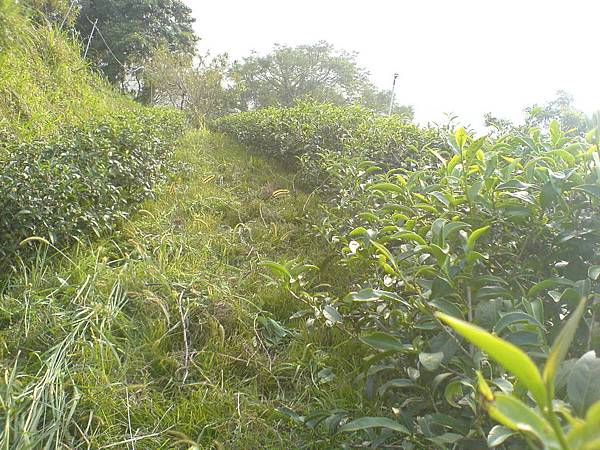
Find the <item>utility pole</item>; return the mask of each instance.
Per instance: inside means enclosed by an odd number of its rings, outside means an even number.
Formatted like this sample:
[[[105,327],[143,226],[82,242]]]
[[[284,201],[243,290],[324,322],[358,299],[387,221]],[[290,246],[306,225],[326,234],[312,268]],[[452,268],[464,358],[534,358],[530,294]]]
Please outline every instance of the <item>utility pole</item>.
[[[391,115],[393,107],[394,102],[394,98],[396,81],[399,75],[398,73],[394,73],[393,80],[392,90],[391,95],[388,113],[388,116]]]

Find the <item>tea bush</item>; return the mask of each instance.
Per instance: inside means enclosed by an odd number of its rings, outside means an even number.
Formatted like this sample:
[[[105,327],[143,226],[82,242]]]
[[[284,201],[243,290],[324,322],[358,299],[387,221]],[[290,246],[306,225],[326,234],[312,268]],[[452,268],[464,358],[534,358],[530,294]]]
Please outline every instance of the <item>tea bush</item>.
[[[333,186],[319,220],[313,220],[313,230],[328,245],[337,249],[354,282],[344,297],[305,287],[295,289],[293,294],[311,307],[294,317],[312,316],[308,321],[341,328],[371,352],[361,371],[365,402],[376,405],[381,414],[365,416],[358,410],[324,410],[300,417],[300,412],[282,411],[309,427],[348,443],[397,444],[405,448],[481,448],[487,446],[566,448],[596,448],[599,392],[594,383],[600,375],[600,361],[593,351],[600,348],[597,319],[600,185],[599,116],[594,117],[584,138],[574,130],[562,130],[555,120],[547,133],[534,127],[526,132],[514,131],[498,138],[474,138],[460,128],[444,143],[418,135],[409,147],[416,165],[406,165],[403,159],[375,165],[380,154],[363,149],[383,145],[380,131],[344,137],[344,145],[360,148],[355,152],[321,152],[321,159],[303,158],[301,170],[326,173]],[[493,341],[458,324],[465,320],[494,333]],[[464,342],[444,322],[449,323],[486,352]],[[545,362],[544,381],[535,377],[536,366]],[[582,316],[580,325],[563,326],[567,318]],[[249,114],[243,119],[248,130],[252,128]],[[403,142],[390,141],[392,148],[404,147]],[[501,426],[481,414],[486,410]]]
[[[294,163],[296,157],[304,155],[315,157],[321,152],[326,151],[355,156],[367,154],[378,161],[398,164],[415,155],[414,150],[437,138],[436,130],[421,130],[401,116],[384,117],[358,106],[338,106],[308,102],[302,102],[291,108],[265,108],[226,116],[215,120],[210,125],[213,129],[229,135],[256,152],[279,157]]]
[[[113,228],[118,220],[127,216],[133,205],[140,202],[149,195],[154,184],[161,179],[176,138],[183,129],[184,121],[181,114],[166,110],[146,110],[137,112],[122,113],[107,121],[85,128],[69,128],[50,140],[20,141],[11,139],[0,142],[0,151],[12,156],[0,169],[0,206],[3,212],[0,218],[0,247],[4,255],[11,253],[22,240],[32,236],[40,236],[62,246],[81,236],[92,234],[98,235]]]
[[[105,81],[88,70],[77,43],[65,33],[48,25],[39,25],[26,14],[21,5],[11,0],[2,0],[0,6],[0,36],[0,209],[0,254],[5,257],[12,255],[22,240],[32,236],[42,237],[63,247],[79,237],[106,232],[130,212],[133,206],[147,196],[155,183],[160,180],[174,144],[185,125],[182,115],[175,111],[144,108],[111,89]]]

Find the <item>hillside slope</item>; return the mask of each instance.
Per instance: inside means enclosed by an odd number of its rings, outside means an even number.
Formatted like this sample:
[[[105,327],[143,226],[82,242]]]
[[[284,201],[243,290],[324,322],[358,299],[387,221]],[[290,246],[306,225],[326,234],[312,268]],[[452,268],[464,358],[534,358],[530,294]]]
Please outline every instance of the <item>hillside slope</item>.
[[[78,43],[65,33],[51,27],[38,25],[28,17],[27,11],[17,6],[10,0],[1,0],[0,8],[0,130],[8,131],[20,138],[47,138],[49,134],[56,133],[66,126],[83,126],[119,110],[139,108],[134,102],[117,93],[100,77],[90,71],[81,56]]]
[[[185,117],[178,111],[143,107],[115,91],[103,80],[87,68],[77,45],[66,33],[48,25],[41,26],[12,1],[5,0],[1,3],[0,16],[4,26],[0,38],[0,159],[3,163],[0,172],[0,263],[15,267],[15,255],[26,255],[30,246],[19,245],[22,241],[33,236],[48,240],[62,249],[77,240],[101,236],[114,230],[122,219],[128,217],[135,206],[152,194],[153,185],[163,179],[175,141],[180,136],[185,125]]]

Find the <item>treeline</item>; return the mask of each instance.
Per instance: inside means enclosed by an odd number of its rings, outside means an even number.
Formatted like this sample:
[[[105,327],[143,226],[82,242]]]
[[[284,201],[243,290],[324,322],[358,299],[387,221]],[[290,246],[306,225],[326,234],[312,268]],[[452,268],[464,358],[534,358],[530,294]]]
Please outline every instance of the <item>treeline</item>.
[[[357,104],[379,113],[388,112],[391,99],[391,91],[377,89],[369,79],[369,73],[357,63],[356,54],[338,49],[325,42],[293,47],[277,45],[266,55],[252,54],[238,61],[231,61],[226,54],[213,56],[198,51],[199,38],[193,32],[191,10],[180,0],[120,0],[114,1],[76,0],[27,0],[39,22],[47,22],[72,31],[79,41],[83,52],[96,69],[113,84],[145,104],[169,106],[186,110],[193,119],[201,121],[229,113],[273,106],[293,106],[296,101],[307,100],[343,105]],[[395,104],[392,108],[393,112],[412,118],[412,108]]]

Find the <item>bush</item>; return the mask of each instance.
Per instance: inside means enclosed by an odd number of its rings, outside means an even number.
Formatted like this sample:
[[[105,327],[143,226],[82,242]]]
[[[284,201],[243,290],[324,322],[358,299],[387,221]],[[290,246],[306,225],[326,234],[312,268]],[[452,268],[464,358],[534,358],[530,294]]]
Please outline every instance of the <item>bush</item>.
[[[88,235],[99,235],[113,228],[120,219],[128,215],[133,206],[149,195],[154,184],[160,180],[173,145],[185,125],[182,114],[169,110],[144,108],[110,88],[106,82],[88,70],[80,54],[80,46],[67,34],[48,23],[38,24],[21,5],[13,0],[0,0],[0,160],[2,164],[0,168],[0,256],[11,256],[22,240],[32,236],[43,237],[60,246],[67,245],[75,239]],[[69,2],[44,0],[26,3],[50,8],[68,6]]]
[[[119,219],[126,217],[133,206],[148,196],[154,184],[161,179],[175,140],[184,126],[183,114],[168,110],[141,110],[121,113],[107,121],[85,128],[69,128],[51,139],[20,142],[10,139],[0,141],[0,153],[12,155],[0,170],[0,207],[3,213],[0,219],[0,252],[5,256],[13,252],[21,240],[33,236],[40,236],[62,246],[69,244],[73,239],[90,234],[98,235],[113,228]]]
[[[350,443],[368,442],[373,446],[402,443],[420,448],[479,448],[509,444],[520,448],[540,444],[549,448],[578,448],[591,437],[582,435],[595,427],[600,396],[590,381],[600,376],[600,361],[591,350],[600,349],[597,316],[600,238],[599,119],[592,123],[585,138],[575,131],[563,131],[555,120],[546,134],[534,127],[526,132],[514,131],[497,139],[472,137],[460,128],[444,144],[429,130],[396,138],[411,126],[397,128],[392,119],[374,118],[380,128],[355,129],[344,138],[344,153],[321,152],[321,159],[303,158],[300,169],[326,173],[334,189],[325,190],[322,216],[312,223],[319,236],[340,252],[342,264],[354,278],[347,295],[339,297],[306,287],[294,287],[294,295],[310,305],[308,310],[296,312],[295,317],[309,316],[309,321],[342,328],[371,352],[362,368],[366,411],[331,410],[315,412],[327,426],[320,429]],[[527,357],[500,342],[508,342],[526,351],[535,364],[543,365],[551,351],[560,367],[540,386],[539,380],[529,379],[512,359],[526,363]],[[440,321],[441,317],[479,346],[475,335],[484,336],[461,325],[459,319],[472,322],[494,333],[494,346],[481,345],[487,355],[464,341]],[[381,165],[372,163],[399,150],[406,156]],[[573,344],[567,354],[568,339],[558,333],[564,328],[573,334]],[[565,327],[566,319],[581,315],[583,320]],[[500,425],[480,414],[487,409]],[[551,430],[534,428],[541,423],[551,423]],[[585,298],[594,300],[575,311]],[[412,154],[416,165],[404,164]],[[520,409],[502,410],[508,403]],[[247,115],[244,127],[253,128]],[[293,148],[302,148],[300,137]],[[391,127],[382,133],[381,124]]]
[[[382,117],[369,110],[356,106],[337,106],[326,104],[303,102],[292,108],[267,108],[230,115],[213,121],[210,125],[213,129],[227,134],[256,152],[282,158],[290,162],[295,162],[296,158],[302,155],[313,157],[324,151],[356,156],[368,154],[379,161],[396,164],[408,157],[426,142],[437,137],[434,130],[423,131],[400,116]]]

